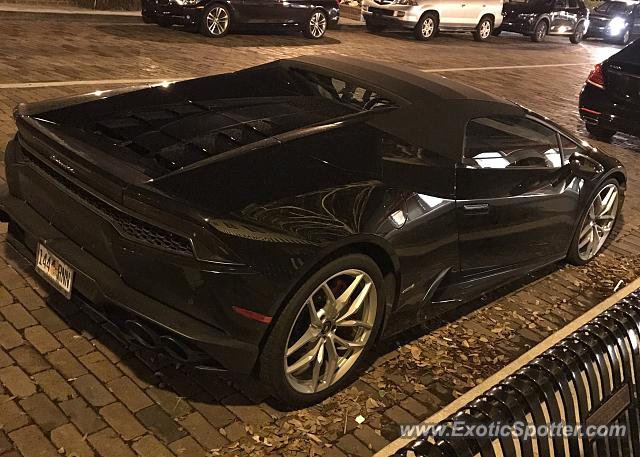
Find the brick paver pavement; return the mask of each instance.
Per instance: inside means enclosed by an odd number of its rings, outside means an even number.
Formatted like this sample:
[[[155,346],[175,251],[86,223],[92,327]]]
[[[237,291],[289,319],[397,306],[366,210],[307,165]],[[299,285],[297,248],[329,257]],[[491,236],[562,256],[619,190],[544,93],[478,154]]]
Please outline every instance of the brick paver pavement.
[[[0,457],[72,456],[132,457],[276,454],[307,456],[369,455],[397,436],[397,424],[423,419],[630,280],[639,273],[640,179],[635,155],[640,151],[640,140],[618,135],[611,146],[598,144],[624,162],[631,176],[622,224],[607,251],[587,267],[577,268],[559,264],[464,308],[440,322],[430,322],[399,340],[382,345],[371,367],[354,385],[320,405],[297,412],[281,412],[251,379],[189,372],[160,362],[151,354],[130,352],[80,311],[63,300],[38,279],[30,266],[2,238],[0,244]],[[126,79],[172,79],[222,72],[299,54],[338,54],[384,61],[425,70],[485,67],[481,70],[440,72],[443,76],[469,83],[524,104],[574,130],[584,133],[576,112],[576,97],[590,66],[618,49],[599,42],[570,46],[565,38],[535,45],[522,37],[509,35],[478,44],[468,35],[443,36],[425,45],[403,34],[371,35],[356,29],[330,31],[326,40],[311,42],[291,33],[232,35],[220,40],[208,40],[196,34],[141,24],[132,18],[70,18],[66,16],[0,13],[0,143],[5,144],[15,132],[10,116],[16,103],[121,86],[107,83],[56,87],[12,87],[24,83]],[[497,67],[567,63],[578,65],[513,69]],[[366,420],[361,425],[354,420],[359,414]]]

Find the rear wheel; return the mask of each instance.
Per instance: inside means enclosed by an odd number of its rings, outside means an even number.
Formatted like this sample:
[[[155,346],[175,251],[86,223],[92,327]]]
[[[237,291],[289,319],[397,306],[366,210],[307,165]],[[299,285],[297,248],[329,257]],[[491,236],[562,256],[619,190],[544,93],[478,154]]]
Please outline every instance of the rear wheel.
[[[304,27],[303,32],[304,36],[311,39],[319,39],[323,37],[327,29],[328,19],[326,13],[320,10],[315,10],[311,15],[307,22],[306,26]]]
[[[231,16],[229,11],[225,5],[213,3],[204,10],[201,23],[200,30],[203,35],[210,37],[217,38],[225,36],[229,31],[231,24]]]
[[[570,42],[574,44],[577,44],[581,42],[584,38],[585,28],[585,22],[581,22],[577,24],[573,34],[570,37]]]
[[[597,255],[608,239],[617,219],[623,198],[620,186],[616,179],[610,179],[600,186],[591,201],[588,208],[581,221],[568,252],[567,260],[576,265],[583,265]]]
[[[531,40],[534,42],[542,42],[545,38],[548,32],[548,24],[546,20],[542,20],[537,23],[531,36]]]
[[[417,39],[422,41],[426,41],[432,39],[436,35],[437,31],[438,21],[436,15],[432,13],[425,13],[418,22],[414,30],[414,34]]]
[[[321,401],[349,383],[363,361],[364,355],[372,345],[382,322],[384,297],[382,273],[374,261],[363,254],[352,254],[334,260],[318,270],[296,292],[278,317],[263,349],[260,361],[260,376],[269,387],[273,395],[290,407],[301,407]]]
[[[473,36],[475,41],[484,41],[488,39],[492,35],[493,27],[493,21],[490,17],[486,16],[481,19],[474,32],[473,31]]]
[[[611,129],[606,128],[593,124],[586,123],[585,126],[588,132],[595,138],[599,140],[606,141],[610,141],[613,136],[615,135],[616,131]]]

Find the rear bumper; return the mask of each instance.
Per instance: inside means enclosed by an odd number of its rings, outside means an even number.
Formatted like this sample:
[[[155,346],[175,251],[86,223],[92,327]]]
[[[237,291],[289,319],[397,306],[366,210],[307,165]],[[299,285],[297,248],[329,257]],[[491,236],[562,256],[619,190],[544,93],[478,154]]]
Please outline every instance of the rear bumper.
[[[586,83],[579,96],[579,109],[580,117],[587,123],[637,136],[640,136],[640,107],[625,106],[620,103],[615,103],[610,99],[605,90],[596,87]]]
[[[173,3],[165,4],[152,0],[142,0],[142,16],[150,22],[155,22],[166,21],[170,23],[181,25],[192,25],[199,24],[205,6],[184,7]]]
[[[71,267],[75,273],[71,299],[88,305],[107,319],[112,329],[120,331],[126,340],[151,348],[183,363],[206,369],[219,369],[245,373],[251,373],[259,354],[259,344],[268,326],[241,316],[231,310],[233,306],[245,307],[242,302],[246,298],[251,303],[259,302],[246,285],[246,280],[255,279],[257,275],[233,274],[221,270],[212,272],[212,266],[199,266],[195,260],[193,267],[183,268],[173,263],[177,257],[146,249],[119,236],[109,228],[99,216],[68,193],[25,158],[16,142],[12,141],[8,145],[5,157],[7,184],[0,186],[0,216],[9,223],[9,240],[29,261],[34,262],[38,243],[42,243]],[[196,294],[190,296],[183,286],[189,283]],[[94,233],[93,241],[86,237],[86,233]],[[100,242],[109,247],[107,251],[99,247]],[[140,338],[139,330],[149,338]]]
[[[229,370],[244,373],[251,373],[258,356],[258,346],[236,340],[205,323],[178,311],[130,288],[124,283],[119,274],[92,256],[48,223],[24,202],[8,194],[8,186],[0,187],[0,211],[9,224],[9,242],[31,262],[35,263],[35,253],[38,243],[42,243],[67,263],[75,271],[72,295],[72,300],[86,306],[103,317],[114,330],[127,342],[153,349],[172,359],[203,369],[216,370]]]

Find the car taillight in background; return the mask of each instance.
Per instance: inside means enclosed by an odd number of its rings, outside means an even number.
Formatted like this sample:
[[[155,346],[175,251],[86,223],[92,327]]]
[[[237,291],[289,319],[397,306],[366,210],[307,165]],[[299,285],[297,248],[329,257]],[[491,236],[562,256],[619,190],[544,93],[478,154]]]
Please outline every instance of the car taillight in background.
[[[590,73],[588,77],[586,82],[595,86],[599,88],[603,89],[605,83],[603,74],[602,65],[600,64],[596,64]]]

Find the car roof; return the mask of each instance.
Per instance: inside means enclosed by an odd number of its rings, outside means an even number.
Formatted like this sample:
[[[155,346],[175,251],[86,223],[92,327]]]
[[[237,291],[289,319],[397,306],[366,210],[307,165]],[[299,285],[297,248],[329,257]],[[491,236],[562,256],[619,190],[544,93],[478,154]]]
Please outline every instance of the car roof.
[[[396,65],[368,60],[342,56],[305,56],[278,62],[287,66],[312,67],[317,70],[343,75],[362,82],[366,85],[377,86],[402,98],[410,103],[439,100],[468,100],[487,101],[510,104],[509,102],[486,92],[433,73],[428,73],[405,66],[401,69]]]

